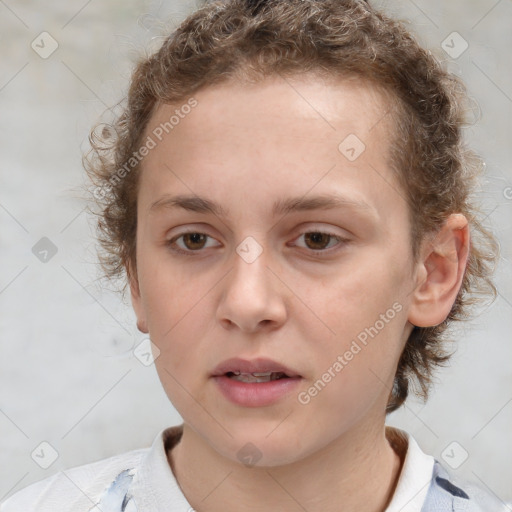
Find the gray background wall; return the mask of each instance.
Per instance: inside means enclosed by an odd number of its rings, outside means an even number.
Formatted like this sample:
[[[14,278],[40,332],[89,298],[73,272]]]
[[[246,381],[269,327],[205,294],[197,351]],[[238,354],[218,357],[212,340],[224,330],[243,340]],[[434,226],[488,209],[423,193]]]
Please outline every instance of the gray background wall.
[[[132,62],[144,49],[158,46],[160,21],[170,15],[176,24],[194,8],[193,2],[73,1],[58,3],[0,0],[0,30],[2,41],[0,64],[0,318],[1,346],[0,369],[0,499],[27,485],[57,471],[150,444],[158,430],[181,421],[160,386],[154,367],[143,365],[132,352],[143,336],[137,331],[129,303],[100,285],[95,257],[92,221],[86,214],[79,188],[84,179],[80,160],[89,129],[106,107],[114,104],[124,93]],[[378,4],[408,21],[420,40],[463,77],[481,110],[481,120],[466,132],[469,140],[486,159],[487,175],[480,194],[488,220],[500,238],[503,256],[496,276],[500,294],[497,302],[460,333],[458,351],[450,367],[439,373],[438,383],[427,405],[412,401],[388,421],[413,433],[424,450],[454,466],[467,458],[454,472],[479,482],[505,501],[512,501],[512,370],[512,276],[511,267],[512,245],[512,64],[512,0],[392,0]],[[31,249],[45,236],[58,248],[56,254],[43,263]],[[46,30],[59,45],[54,53],[42,59],[53,43],[45,35],[44,46],[39,35]],[[40,442],[49,442],[59,454],[52,464],[52,452]]]

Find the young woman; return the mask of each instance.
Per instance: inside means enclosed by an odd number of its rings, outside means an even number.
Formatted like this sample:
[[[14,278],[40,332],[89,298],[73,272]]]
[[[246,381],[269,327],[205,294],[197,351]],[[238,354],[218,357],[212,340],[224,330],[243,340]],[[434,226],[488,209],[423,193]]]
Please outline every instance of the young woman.
[[[413,380],[426,398],[433,369],[448,358],[445,348],[447,326],[465,317],[472,292],[494,291],[489,275],[495,246],[469,199],[477,166],[461,138],[464,93],[462,85],[410,36],[403,26],[359,0],[277,0],[258,2],[227,0],[207,4],[188,17],[154,55],[139,63],[133,75],[125,110],[113,126],[92,137],[93,151],[87,167],[101,213],[99,235],[105,251],[101,258],[110,277],[126,273],[139,330],[150,335],[160,381],[184,423],[161,431],[151,448],[134,451],[59,473],[18,493],[2,506],[1,511],[184,511],[212,512],[266,510],[343,512],[500,510],[492,497],[476,487],[456,480],[431,455],[424,454],[410,434],[385,425],[386,414],[403,405]]]

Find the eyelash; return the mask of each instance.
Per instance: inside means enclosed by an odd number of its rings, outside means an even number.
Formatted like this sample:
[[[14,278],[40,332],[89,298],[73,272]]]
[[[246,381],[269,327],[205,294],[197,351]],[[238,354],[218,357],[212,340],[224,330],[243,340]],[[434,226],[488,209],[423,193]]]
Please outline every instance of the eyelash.
[[[179,247],[173,247],[176,241],[188,234],[195,234],[204,235],[209,238],[213,238],[206,234],[198,231],[188,231],[178,235],[167,241],[166,245],[174,252],[188,256],[196,256],[198,255],[193,253],[199,253],[203,252],[203,249],[193,250],[185,250]],[[343,245],[349,243],[349,240],[327,231],[317,230],[313,230],[309,231],[306,231],[300,234],[298,238],[307,234],[319,234],[326,235],[337,240],[339,245]],[[304,248],[313,256],[323,258],[326,253],[331,254],[333,247],[326,249],[316,249],[318,250]]]

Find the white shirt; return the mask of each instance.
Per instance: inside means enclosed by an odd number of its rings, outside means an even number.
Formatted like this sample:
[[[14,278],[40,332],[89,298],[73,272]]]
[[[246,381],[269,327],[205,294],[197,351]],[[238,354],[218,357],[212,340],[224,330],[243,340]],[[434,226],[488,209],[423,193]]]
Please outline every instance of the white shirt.
[[[92,463],[68,469],[18,491],[0,506],[0,512],[87,512],[101,510],[96,505],[100,504],[102,512],[119,511],[132,512],[193,512],[193,509],[183,494],[168,462],[167,453],[180,439],[183,425],[177,425],[163,430],[157,435],[151,447],[128,452]],[[421,512],[433,474],[434,458],[424,453],[413,438],[405,432],[391,427],[386,427],[386,435],[395,449],[406,450],[405,459],[394,495],[385,512]],[[110,484],[124,471],[133,468],[133,473],[126,472],[117,482],[122,487],[122,478],[130,479],[129,492],[133,499],[120,506],[120,491]]]

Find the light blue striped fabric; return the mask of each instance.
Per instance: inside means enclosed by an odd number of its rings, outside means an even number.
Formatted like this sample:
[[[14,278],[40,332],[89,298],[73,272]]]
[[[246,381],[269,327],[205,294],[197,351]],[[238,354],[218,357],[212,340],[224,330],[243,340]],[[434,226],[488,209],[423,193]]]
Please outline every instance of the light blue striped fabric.
[[[468,512],[510,512],[511,510],[507,505],[489,492],[473,484],[465,483],[457,483],[453,477],[436,461],[434,465],[433,473],[431,483],[421,512],[457,512],[461,511]]]
[[[136,471],[133,469],[126,469],[120,473],[108,487],[101,499],[99,503],[94,506],[89,512],[137,512],[136,502],[130,494],[129,489]]]

